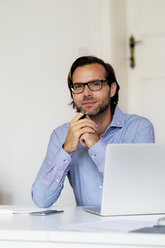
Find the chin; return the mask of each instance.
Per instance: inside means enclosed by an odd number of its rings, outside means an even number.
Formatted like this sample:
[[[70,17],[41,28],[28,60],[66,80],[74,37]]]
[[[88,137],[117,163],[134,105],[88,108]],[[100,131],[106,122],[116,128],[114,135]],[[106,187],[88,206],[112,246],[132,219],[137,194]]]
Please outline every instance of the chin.
[[[92,111],[88,110],[87,111],[89,116],[96,116],[101,113],[100,112],[97,108],[97,110],[90,110]]]

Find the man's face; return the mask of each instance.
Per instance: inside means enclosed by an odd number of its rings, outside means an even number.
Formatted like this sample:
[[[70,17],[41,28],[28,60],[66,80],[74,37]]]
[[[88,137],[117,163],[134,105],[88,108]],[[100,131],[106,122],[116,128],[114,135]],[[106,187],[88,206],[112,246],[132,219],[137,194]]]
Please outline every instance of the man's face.
[[[110,111],[110,97],[114,96],[114,95],[116,91],[116,87],[112,91],[111,87],[109,87],[107,83],[103,83],[102,87],[103,88],[97,91],[91,91],[86,84],[83,92],[79,94],[74,94],[73,92],[73,100],[75,104],[76,108],[78,112],[84,112],[82,113],[88,112],[89,117],[90,116],[95,116],[105,111]],[[106,74],[105,70],[103,66],[97,63],[96,63],[94,64],[93,64],[77,67],[73,74],[72,79],[73,84],[78,83],[84,83],[95,80],[106,80],[105,75]],[[116,85],[115,82],[114,85]]]

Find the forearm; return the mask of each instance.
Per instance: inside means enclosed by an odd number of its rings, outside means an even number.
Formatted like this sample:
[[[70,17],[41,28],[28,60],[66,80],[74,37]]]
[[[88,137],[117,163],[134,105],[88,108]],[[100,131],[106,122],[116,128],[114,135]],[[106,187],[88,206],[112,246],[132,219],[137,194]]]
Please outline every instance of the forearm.
[[[47,207],[51,206],[54,202],[56,202],[62,190],[65,178],[69,170],[69,164],[71,160],[71,156],[63,150],[62,146],[61,144],[61,148],[56,147],[52,139],[50,141],[48,148],[47,154],[39,172],[34,183],[33,183],[31,192],[33,201],[40,207]]]

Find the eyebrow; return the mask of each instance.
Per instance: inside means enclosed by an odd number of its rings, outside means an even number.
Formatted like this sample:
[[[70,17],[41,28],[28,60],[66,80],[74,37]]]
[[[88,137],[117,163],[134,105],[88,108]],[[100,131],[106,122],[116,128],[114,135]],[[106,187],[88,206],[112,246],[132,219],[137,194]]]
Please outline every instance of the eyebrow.
[[[80,83],[81,84],[92,82],[96,81],[105,80],[107,79],[93,79],[95,80],[91,80],[86,82],[73,82],[72,84]]]

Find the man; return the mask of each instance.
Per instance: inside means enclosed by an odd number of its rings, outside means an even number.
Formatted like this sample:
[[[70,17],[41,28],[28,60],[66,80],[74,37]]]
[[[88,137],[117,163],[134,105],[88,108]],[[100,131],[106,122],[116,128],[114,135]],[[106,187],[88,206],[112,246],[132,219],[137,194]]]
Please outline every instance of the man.
[[[68,75],[68,86],[71,94],[73,107],[76,108],[78,113],[71,121],[55,129],[51,136],[46,156],[32,188],[32,197],[34,202],[40,207],[50,207],[58,198],[62,190],[66,174],[74,191],[76,202],[78,206],[100,206],[101,202],[105,155],[105,148],[108,143],[150,143],[154,142],[154,130],[150,121],[142,117],[135,115],[125,114],[117,107],[119,86],[117,82],[113,68],[108,64],[98,58],[90,56],[79,57],[73,64]],[[86,118],[82,118],[86,112]]]

